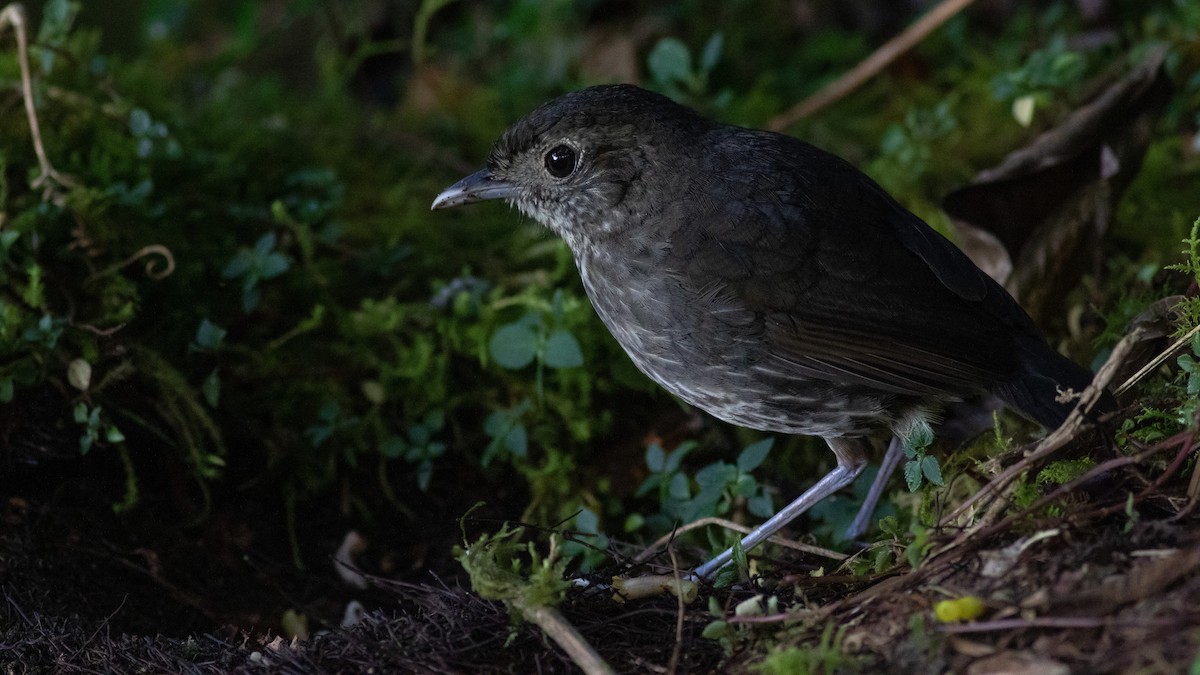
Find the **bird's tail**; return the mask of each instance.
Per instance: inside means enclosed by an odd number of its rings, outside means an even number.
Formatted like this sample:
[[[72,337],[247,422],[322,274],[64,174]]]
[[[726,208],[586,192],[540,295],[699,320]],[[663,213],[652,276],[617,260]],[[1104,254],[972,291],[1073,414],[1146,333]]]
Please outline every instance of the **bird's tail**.
[[[1023,362],[1024,370],[1020,376],[997,390],[997,395],[1009,406],[1047,428],[1053,430],[1062,424],[1078,402],[1078,395],[1091,384],[1093,377],[1091,373],[1055,351],[1044,343],[1039,341],[1025,346]],[[1092,410],[1094,414],[1116,409],[1116,399],[1106,390]]]

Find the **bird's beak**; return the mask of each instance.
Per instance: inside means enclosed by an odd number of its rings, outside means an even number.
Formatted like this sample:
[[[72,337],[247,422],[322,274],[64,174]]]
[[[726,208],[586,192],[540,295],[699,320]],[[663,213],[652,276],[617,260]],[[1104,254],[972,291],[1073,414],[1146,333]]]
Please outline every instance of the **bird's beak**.
[[[485,168],[462,179],[440,193],[432,203],[431,210],[450,207],[492,199],[515,199],[518,195],[518,187],[511,183],[493,178],[490,170]]]

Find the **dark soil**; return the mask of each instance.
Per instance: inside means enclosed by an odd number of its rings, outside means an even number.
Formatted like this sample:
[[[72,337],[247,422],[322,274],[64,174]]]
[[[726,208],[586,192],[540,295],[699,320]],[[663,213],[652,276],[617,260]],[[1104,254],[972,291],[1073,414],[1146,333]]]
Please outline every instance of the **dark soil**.
[[[140,507],[119,518],[110,507],[115,468],[91,457],[11,465],[4,476],[0,561],[5,606],[0,634],[0,658],[11,673],[88,672],[331,672],[522,673],[576,671],[569,658],[533,624],[515,622],[501,603],[482,600],[468,589],[448,551],[459,534],[455,522],[436,523],[395,535],[364,531],[369,547],[357,560],[371,575],[369,589],[357,590],[337,576],[332,559],[348,520],[333,514],[302,513],[300,550],[329,550],[328,557],[294,566],[286,534],[264,526],[281,522],[277,496],[250,491],[215,496],[212,514],[192,525],[182,520],[166,499],[148,490]],[[747,670],[772,648],[816,645],[829,622],[842,628],[837,669],[843,672],[1110,672],[1184,672],[1196,658],[1200,635],[1200,517],[1186,497],[1187,474],[1179,474],[1154,488],[1141,473],[1163,469],[1128,465],[1114,470],[1088,495],[1079,490],[1056,511],[1038,511],[964,541],[948,528],[934,538],[931,554],[915,572],[904,567],[879,575],[855,576],[815,558],[785,550],[767,550],[780,566],[763,579],[721,590],[707,589],[682,611],[673,597],[614,603],[608,594],[574,589],[561,607],[562,613],[618,672],[735,672]],[[982,597],[987,607],[976,622],[943,625],[934,616],[936,602],[968,595]],[[777,597],[781,615],[732,619],[736,605],[758,594]],[[701,637],[712,617],[708,598],[715,598],[733,629],[724,641]],[[280,638],[288,610],[306,616],[307,640]],[[349,602],[361,602],[365,615],[348,629],[340,626]],[[670,560],[662,554],[642,571],[669,571]]]

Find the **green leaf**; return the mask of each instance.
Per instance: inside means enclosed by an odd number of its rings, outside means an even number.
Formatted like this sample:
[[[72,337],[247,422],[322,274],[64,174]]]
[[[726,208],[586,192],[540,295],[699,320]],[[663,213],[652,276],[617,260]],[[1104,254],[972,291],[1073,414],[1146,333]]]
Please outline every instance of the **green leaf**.
[[[759,487],[758,483],[753,476],[746,474],[741,474],[733,483],[731,487],[732,494],[738,497],[751,497],[758,491]]]
[[[698,470],[695,476],[696,481],[702,488],[713,487],[717,487],[722,488],[736,479],[738,472],[736,467],[723,462],[715,462]]]
[[[14,383],[12,377],[4,377],[0,379],[0,402],[6,403],[11,402],[14,394]]]
[[[756,468],[764,461],[773,445],[774,439],[769,437],[747,446],[739,455],[736,462],[738,470],[742,472],[749,472]]]
[[[514,424],[506,435],[504,440],[505,448],[513,455],[519,457],[524,457],[527,453],[528,440],[527,433],[525,426],[519,422]]]
[[[243,289],[242,302],[243,309],[247,314],[257,308],[261,298],[261,293],[257,287],[249,287]]]
[[[740,539],[735,541],[732,547],[732,562],[739,570],[748,568],[748,561],[745,548],[744,548]]]
[[[652,50],[648,57],[648,68],[654,80],[663,83],[669,83],[689,80],[692,74],[691,57],[687,46],[677,38],[667,37],[660,40]]]
[[[218,406],[220,397],[220,389],[221,383],[218,369],[214,369],[205,379],[202,384],[202,393],[206,401],[210,407],[215,408]]]
[[[120,443],[125,441],[125,437],[121,431],[114,425],[107,425],[105,437],[109,443]]]
[[[665,454],[662,448],[656,443],[652,443],[647,449],[645,455],[645,462],[650,471],[657,473],[662,471],[665,465]]]
[[[714,587],[719,588],[726,588],[732,585],[738,581],[739,572],[736,566],[724,566],[718,573],[714,581]]]
[[[708,639],[718,639],[724,636],[727,632],[728,624],[724,621],[713,621],[706,626],[702,632],[702,637]]]
[[[227,331],[216,324],[212,323],[206,318],[201,321],[194,339],[195,346],[201,350],[214,351],[218,349],[227,333]]]
[[[136,137],[142,137],[147,135],[153,125],[153,121],[148,112],[141,108],[135,108],[130,111],[129,118],[129,124],[130,132]]]
[[[724,36],[722,31],[716,31],[709,39],[702,50],[699,62],[699,68],[702,73],[708,73],[715,67],[720,58],[722,52]]]
[[[574,529],[582,533],[589,534],[599,534],[599,520],[597,514],[589,508],[583,507],[575,519],[575,525]]]
[[[673,475],[668,485],[668,496],[674,499],[683,500],[690,498],[691,494],[688,478],[683,474],[678,473]]]
[[[910,492],[916,492],[920,488],[922,481],[922,475],[921,462],[917,460],[912,460],[905,463],[904,470],[904,477]]]
[[[558,369],[579,367],[583,365],[584,361],[580,346],[575,337],[565,329],[559,329],[552,332],[546,342],[544,361],[547,366]]]
[[[289,269],[290,265],[289,259],[281,253],[272,253],[261,259],[259,266],[259,277],[264,280],[273,278],[278,276]]]
[[[944,484],[942,475],[939,464],[936,458],[932,456],[926,456],[922,458],[920,465],[922,474],[933,484],[939,486]]]
[[[624,531],[627,533],[635,532],[640,529],[645,525],[645,517],[638,513],[631,513],[626,519],[624,523]]]
[[[225,267],[221,274],[223,279],[234,279],[242,276],[246,274],[252,266],[254,262],[253,256],[246,250],[239,250]]]
[[[934,439],[934,435],[932,427],[926,419],[917,419],[910,427],[906,436],[903,440],[905,448],[912,448],[919,451],[929,447],[932,443]]]
[[[699,445],[696,441],[688,440],[679,444],[671,454],[667,456],[665,465],[663,470],[668,473],[673,473],[679,470],[683,460],[692,450],[696,449]]]
[[[264,259],[274,250],[277,240],[275,232],[268,232],[256,241],[254,248],[254,257],[258,259]]]
[[[407,435],[410,445],[421,447],[425,446],[429,443],[431,436],[430,431],[422,425],[417,424],[408,428]]]
[[[12,246],[20,237],[20,232],[12,230],[0,231],[0,249],[6,252],[10,250]]]
[[[423,492],[427,491],[431,480],[433,466],[431,462],[425,459],[418,467],[417,482],[419,489]]]
[[[750,498],[747,502],[747,509],[754,515],[763,518],[770,518],[775,512],[772,499],[770,495],[764,492]]]
[[[521,369],[532,363],[536,354],[537,344],[537,334],[528,326],[521,323],[511,323],[501,327],[492,337],[489,343],[489,351],[492,357],[501,367],[511,370]]]
[[[485,418],[484,425],[484,430],[487,435],[492,438],[497,438],[505,434],[509,424],[510,416],[506,411],[494,411]]]

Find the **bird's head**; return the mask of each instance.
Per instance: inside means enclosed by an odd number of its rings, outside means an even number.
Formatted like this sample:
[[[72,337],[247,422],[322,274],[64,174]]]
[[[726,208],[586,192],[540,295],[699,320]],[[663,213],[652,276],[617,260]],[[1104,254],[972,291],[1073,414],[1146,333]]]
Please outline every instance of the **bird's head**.
[[[493,148],[485,168],[461,180],[439,194],[431,207],[437,209],[491,199],[504,199],[564,238],[575,253],[644,219],[655,202],[655,191],[662,191],[663,185],[651,187],[647,182],[677,182],[675,164],[689,156],[688,140],[710,123],[696,113],[660,95],[629,85],[602,85],[567,94],[542,105],[508,129]]]

